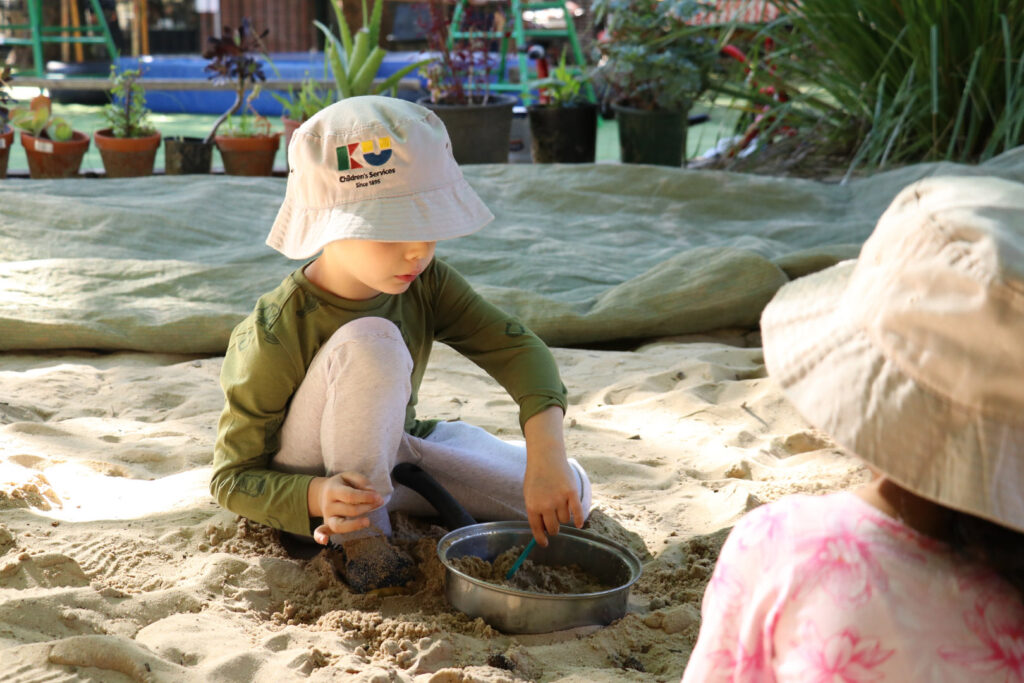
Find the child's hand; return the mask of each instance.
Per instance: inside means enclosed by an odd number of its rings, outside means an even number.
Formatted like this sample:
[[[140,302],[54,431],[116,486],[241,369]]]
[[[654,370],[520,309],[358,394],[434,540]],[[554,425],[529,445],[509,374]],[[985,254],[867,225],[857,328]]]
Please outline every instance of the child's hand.
[[[582,527],[585,518],[576,485],[578,476],[567,461],[562,430],[563,411],[557,407],[552,407],[534,415],[524,425],[527,449],[527,465],[524,483],[524,497],[530,527],[538,544],[545,548],[548,544],[547,534],[556,535],[560,525],[572,522],[578,528]]]
[[[578,528],[583,527],[584,515],[575,483],[578,479],[576,473],[568,463],[563,452],[559,457],[534,458],[528,463],[524,486],[524,496],[530,527],[538,544],[545,548],[548,544],[547,534],[554,535],[558,533],[559,525],[572,523]]]
[[[369,480],[363,475],[356,472],[343,472],[330,477],[315,477],[310,484],[307,496],[310,517],[323,517],[324,522],[314,530],[314,540],[321,544],[326,544],[331,534],[347,533],[369,526],[369,520],[365,515],[383,504],[383,499],[370,485]]]

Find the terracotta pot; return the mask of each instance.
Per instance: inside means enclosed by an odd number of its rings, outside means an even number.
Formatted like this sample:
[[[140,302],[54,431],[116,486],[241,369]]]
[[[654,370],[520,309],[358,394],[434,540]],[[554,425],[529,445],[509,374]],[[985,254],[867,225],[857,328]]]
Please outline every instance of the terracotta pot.
[[[284,129],[284,146],[286,150],[290,142],[291,137],[295,130],[296,130],[302,125],[303,121],[297,121],[286,117],[282,117],[282,121]]]
[[[161,139],[159,132],[146,137],[128,138],[114,137],[110,128],[94,132],[93,139],[100,152],[107,177],[112,178],[147,176],[152,174],[156,155]]]
[[[298,121],[282,116],[282,121],[284,129],[283,140],[285,155],[286,169],[287,167],[287,152],[293,132],[301,126],[304,121]]]
[[[419,99],[417,103],[435,112],[445,125],[451,141],[454,158],[460,164],[489,163],[507,163],[510,149],[510,137],[514,106],[517,100],[514,96],[492,94],[487,105],[452,105],[431,103],[429,97]]]
[[[215,136],[215,143],[221,154],[226,174],[246,176],[268,176],[272,174],[274,161],[280,142],[281,133],[274,133],[267,136],[239,137]]]
[[[13,144],[14,134],[13,129],[8,126],[4,128],[0,134],[0,179],[6,178],[7,172],[10,149]]]
[[[211,169],[213,143],[205,143],[202,138],[188,137],[169,137],[164,139],[165,155],[165,173],[169,175],[188,174],[209,174]]]
[[[621,159],[622,163],[630,163],[660,165],[679,167],[685,164],[685,155],[688,119],[687,112],[683,111],[655,110],[642,110],[618,104],[612,104],[618,126]]]
[[[36,137],[23,131],[20,138],[25,149],[31,178],[64,178],[77,176],[82,160],[90,144],[89,135],[75,130],[70,141],[62,142]]]
[[[574,106],[556,107],[533,105],[527,108],[531,135],[531,155],[534,163],[593,163],[595,159],[598,107],[591,102]]]

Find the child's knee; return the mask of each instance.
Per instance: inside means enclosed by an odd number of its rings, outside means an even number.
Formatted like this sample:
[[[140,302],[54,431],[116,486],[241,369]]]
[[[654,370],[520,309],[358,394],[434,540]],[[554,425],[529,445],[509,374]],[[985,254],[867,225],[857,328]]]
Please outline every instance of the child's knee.
[[[568,462],[578,477],[579,494],[585,520],[589,516],[592,505],[592,486],[588,476],[582,465],[575,458],[569,458]]]
[[[409,384],[413,371],[413,358],[396,325],[382,317],[359,317],[339,328],[316,354],[325,360],[329,383],[343,379],[357,386],[367,386],[364,381],[372,382],[379,387],[381,382],[410,390]]]
[[[325,346],[334,343],[373,341],[382,339],[402,342],[401,334],[396,324],[384,318],[373,316],[368,316],[355,319],[339,327],[329,339]]]
[[[352,321],[341,326],[325,343],[320,352],[347,360],[357,360],[362,367],[372,367],[380,370],[407,374],[411,372],[413,360],[397,326],[389,320],[378,317],[364,317]]]

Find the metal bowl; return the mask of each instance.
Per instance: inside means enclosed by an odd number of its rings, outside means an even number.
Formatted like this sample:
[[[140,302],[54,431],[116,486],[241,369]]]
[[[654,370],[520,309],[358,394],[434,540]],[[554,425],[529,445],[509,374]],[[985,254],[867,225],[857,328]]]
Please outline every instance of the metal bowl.
[[[471,555],[490,562],[511,547],[528,543],[533,536],[527,522],[494,522],[467,526],[448,533],[438,543],[438,556],[446,570],[445,590],[448,601],[455,608],[472,617],[479,617],[497,630],[507,633],[542,633],[589,625],[605,625],[625,615],[630,586],[641,576],[641,562],[625,547],[591,533],[563,526],[558,535],[549,537],[548,548],[537,546],[529,556],[530,561],[551,566],[578,565],[604,583],[616,588],[593,593],[569,594],[545,594],[504,587],[469,576],[452,566],[450,560]]]

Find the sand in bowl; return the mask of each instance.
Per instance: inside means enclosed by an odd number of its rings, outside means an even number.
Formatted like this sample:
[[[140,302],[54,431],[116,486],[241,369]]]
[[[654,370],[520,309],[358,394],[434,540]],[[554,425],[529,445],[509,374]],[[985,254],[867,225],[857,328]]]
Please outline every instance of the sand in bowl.
[[[448,559],[451,566],[464,574],[499,586],[537,593],[550,594],[581,594],[594,593],[612,589],[617,586],[607,584],[577,565],[545,565],[526,559],[510,580],[506,578],[507,573],[524,549],[525,545],[517,545],[507,550],[490,562],[474,555]]]

